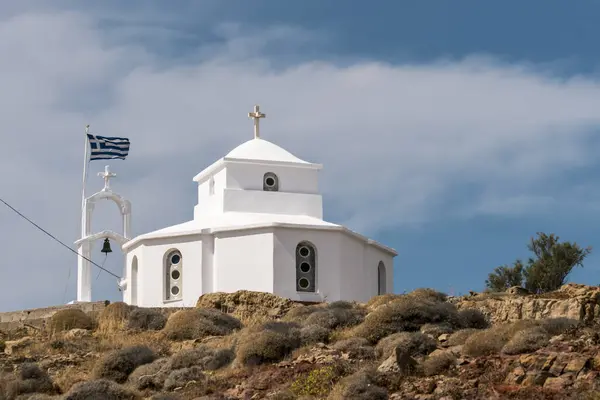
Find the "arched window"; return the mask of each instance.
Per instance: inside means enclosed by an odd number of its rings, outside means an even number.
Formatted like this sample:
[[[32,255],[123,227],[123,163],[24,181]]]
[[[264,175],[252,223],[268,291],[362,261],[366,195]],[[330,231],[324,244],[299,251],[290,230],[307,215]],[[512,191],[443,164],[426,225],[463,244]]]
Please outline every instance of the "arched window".
[[[386,268],[383,262],[381,260],[378,265],[377,271],[378,287],[378,295],[379,295],[387,293],[386,284]]]
[[[137,305],[138,303],[138,260],[137,256],[134,256],[132,261],[131,272],[131,305]]]
[[[172,250],[167,253],[165,260],[165,266],[164,270],[165,276],[165,300],[178,300],[182,298],[182,258],[181,253],[177,250]]]
[[[264,174],[263,181],[263,191],[278,191],[279,189],[279,180],[276,174],[275,174],[271,172],[268,172]]]
[[[296,290],[299,292],[316,292],[316,275],[317,263],[316,250],[314,246],[307,242],[300,242],[296,248]]]

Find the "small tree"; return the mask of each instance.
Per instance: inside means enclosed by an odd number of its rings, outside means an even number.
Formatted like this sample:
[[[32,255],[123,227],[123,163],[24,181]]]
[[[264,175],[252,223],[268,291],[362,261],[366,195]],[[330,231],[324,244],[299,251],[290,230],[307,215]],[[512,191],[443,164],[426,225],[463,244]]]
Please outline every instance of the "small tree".
[[[486,287],[492,291],[497,292],[504,291],[513,286],[521,286],[523,283],[523,273],[524,267],[521,261],[517,260],[512,267],[507,265],[496,267],[493,272],[488,275],[488,279],[486,281]]]
[[[591,251],[591,246],[583,249],[576,243],[564,242],[559,244],[559,237],[553,234],[547,235],[543,233],[538,233],[538,239],[532,238],[528,247],[534,254],[535,258],[529,258],[528,266],[524,272],[525,280],[525,287],[532,292],[537,293],[542,293],[556,290],[565,283],[567,277],[575,266],[583,267],[583,261]]]
[[[553,234],[548,234],[537,232],[538,238],[531,238],[528,247],[534,256],[529,259],[526,267],[518,259],[512,267],[504,266],[495,268],[486,281],[486,287],[493,291],[503,291],[512,286],[520,286],[524,283],[525,288],[534,293],[542,293],[556,290],[565,283],[567,277],[575,266],[583,266],[583,261],[591,251],[591,247],[581,248],[577,243],[559,242],[559,237]]]

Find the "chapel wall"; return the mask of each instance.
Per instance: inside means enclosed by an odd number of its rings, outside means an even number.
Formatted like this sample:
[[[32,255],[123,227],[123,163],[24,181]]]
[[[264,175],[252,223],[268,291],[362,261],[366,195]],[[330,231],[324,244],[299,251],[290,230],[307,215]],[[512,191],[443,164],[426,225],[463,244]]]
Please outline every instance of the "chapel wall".
[[[273,255],[274,273],[274,294],[296,301],[328,302],[340,300],[340,279],[343,279],[340,268],[341,262],[340,256],[341,238],[340,232],[309,229],[275,228],[274,233],[274,251]],[[296,247],[302,241],[308,241],[316,248],[317,260],[316,293],[296,292]]]
[[[372,279],[371,269],[367,258],[368,246],[364,241],[350,235],[341,232],[341,246],[340,250],[341,264],[342,271],[339,276],[341,292],[341,298],[345,300],[365,302],[373,296],[373,292],[371,283]]]
[[[214,262],[213,277],[215,284],[214,292],[234,292],[240,290],[246,290],[271,293],[273,289],[273,233],[267,229],[250,231],[246,230],[232,232],[221,232],[215,234],[214,247]]]
[[[138,256],[138,305],[144,307],[193,307],[202,292],[202,242],[200,234],[180,237],[153,240],[142,246],[135,252]],[[175,301],[165,301],[166,280],[165,257],[173,250],[178,250],[181,254],[181,287],[182,299]],[[131,288],[132,282],[129,282],[127,291]],[[128,264],[132,263],[128,256]]]
[[[226,169],[227,175],[226,188],[231,189],[254,190],[263,190],[263,178],[264,174],[270,172],[277,175],[279,188],[279,192],[314,194],[319,194],[318,179],[318,170],[307,168],[298,168],[297,166],[269,165],[245,163],[246,164],[229,164]]]
[[[394,257],[388,253],[373,245],[368,245],[366,248],[365,268],[368,270],[365,274],[368,278],[369,285],[368,289],[372,297],[378,294],[378,277],[379,279],[378,270],[379,262],[383,262],[386,274],[385,285],[386,293],[393,293],[394,289]]]

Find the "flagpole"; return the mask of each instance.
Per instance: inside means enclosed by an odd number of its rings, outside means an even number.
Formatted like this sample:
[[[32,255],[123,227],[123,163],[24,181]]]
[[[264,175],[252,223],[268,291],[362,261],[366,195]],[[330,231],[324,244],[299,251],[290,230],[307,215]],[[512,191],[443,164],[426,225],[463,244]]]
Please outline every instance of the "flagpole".
[[[86,193],[87,170],[89,162],[89,142],[88,138],[89,128],[89,123],[85,128],[85,141],[84,160],[82,186],[82,193],[81,216],[81,238],[85,237],[88,234],[85,232],[86,222],[86,213],[85,211]]]

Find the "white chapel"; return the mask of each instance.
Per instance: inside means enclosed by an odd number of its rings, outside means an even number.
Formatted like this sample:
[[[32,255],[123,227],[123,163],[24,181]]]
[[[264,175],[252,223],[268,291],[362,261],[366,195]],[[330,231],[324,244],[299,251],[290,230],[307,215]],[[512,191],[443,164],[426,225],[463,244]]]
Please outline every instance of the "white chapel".
[[[120,283],[124,303],[146,307],[183,307],[194,306],[201,294],[245,290],[268,292],[297,301],[316,302],[343,300],[366,301],[376,295],[393,291],[393,261],[397,251],[339,225],[323,220],[323,205],[318,183],[321,165],[305,161],[273,143],[260,137],[259,122],[265,116],[256,105],[253,112],[248,114],[254,121],[254,138],[238,146],[194,177],[198,187],[198,201],[190,221],[121,241],[125,260],[124,276]]]

